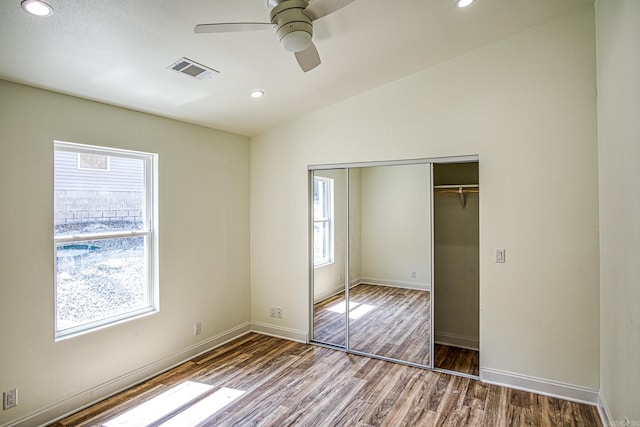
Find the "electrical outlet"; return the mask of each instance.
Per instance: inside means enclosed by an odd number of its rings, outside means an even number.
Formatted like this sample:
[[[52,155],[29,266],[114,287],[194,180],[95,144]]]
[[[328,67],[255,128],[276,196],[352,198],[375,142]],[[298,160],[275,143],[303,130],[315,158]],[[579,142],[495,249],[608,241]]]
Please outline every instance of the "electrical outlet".
[[[201,322],[198,322],[194,323],[194,336],[202,334],[201,333]]]
[[[271,306],[270,309],[270,317],[274,318],[277,317],[276,312],[276,308],[275,306]]]
[[[415,278],[413,279],[417,278],[417,274],[416,270],[412,270],[410,273],[410,278]]]
[[[18,405],[18,390],[17,388],[13,388],[13,389],[3,392],[3,410],[6,410],[10,408],[14,407]]]
[[[282,307],[275,307],[276,311],[275,309],[276,318],[282,318],[283,316],[283,311]]]

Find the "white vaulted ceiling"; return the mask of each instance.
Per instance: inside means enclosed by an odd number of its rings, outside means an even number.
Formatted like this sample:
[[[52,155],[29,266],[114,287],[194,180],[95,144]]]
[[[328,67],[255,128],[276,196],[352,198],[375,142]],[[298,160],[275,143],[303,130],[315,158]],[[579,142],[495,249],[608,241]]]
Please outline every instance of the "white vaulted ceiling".
[[[300,70],[293,55],[280,47],[272,31],[218,34],[194,34],[193,27],[200,23],[245,21],[269,22],[266,0],[47,0],[55,12],[48,18],[30,16],[23,11],[18,0],[1,0],[0,5],[0,78],[249,136],[257,134],[276,125],[441,62],[549,19],[593,4],[593,0],[478,0],[465,10],[456,8],[454,0],[357,0],[337,12],[314,22],[314,40],[323,62],[319,67],[306,73]],[[219,71],[213,78],[201,81],[165,69],[183,56]],[[248,94],[255,89],[264,90],[265,97],[253,100]],[[10,100],[1,100],[6,107]]]

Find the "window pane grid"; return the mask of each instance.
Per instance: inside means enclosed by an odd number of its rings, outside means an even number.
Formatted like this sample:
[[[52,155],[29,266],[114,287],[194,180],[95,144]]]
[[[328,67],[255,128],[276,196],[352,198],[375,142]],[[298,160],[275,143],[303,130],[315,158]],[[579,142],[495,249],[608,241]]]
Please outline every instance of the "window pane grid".
[[[69,242],[82,241],[90,239],[98,239],[117,238],[122,237],[145,236],[150,236],[152,231],[146,230],[142,231],[133,231],[124,233],[120,232],[106,233],[85,234],[63,235],[54,237],[54,242]]]

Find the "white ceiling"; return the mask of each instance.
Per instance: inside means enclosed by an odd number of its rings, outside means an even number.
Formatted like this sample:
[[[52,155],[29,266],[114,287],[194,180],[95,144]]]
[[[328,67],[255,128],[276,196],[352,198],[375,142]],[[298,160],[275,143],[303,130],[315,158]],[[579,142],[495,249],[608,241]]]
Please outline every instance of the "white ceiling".
[[[193,27],[197,23],[248,21],[269,22],[266,0],[46,0],[56,10],[51,17],[41,18],[28,15],[20,8],[20,0],[1,0],[0,5],[0,78],[236,133],[251,136],[294,118],[420,70],[562,14],[592,5],[594,0],[477,0],[467,9],[456,9],[453,0],[357,0],[339,11],[314,22],[314,39],[323,63],[307,74],[300,70],[293,55],[280,48],[271,31],[219,34],[194,34]],[[200,82],[164,68],[182,57],[186,57],[220,71],[218,76]],[[261,88],[267,94],[259,99],[249,98],[249,91]]]

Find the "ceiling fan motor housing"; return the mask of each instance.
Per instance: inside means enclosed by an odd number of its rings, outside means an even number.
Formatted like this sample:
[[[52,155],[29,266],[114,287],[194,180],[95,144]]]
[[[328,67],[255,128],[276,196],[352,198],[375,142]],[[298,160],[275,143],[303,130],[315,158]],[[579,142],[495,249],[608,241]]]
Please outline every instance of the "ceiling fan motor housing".
[[[305,50],[311,43],[313,31],[312,20],[303,12],[309,3],[305,0],[285,0],[276,5],[270,12],[271,21],[276,27],[276,34],[279,42],[284,49],[291,52],[299,52]]]

